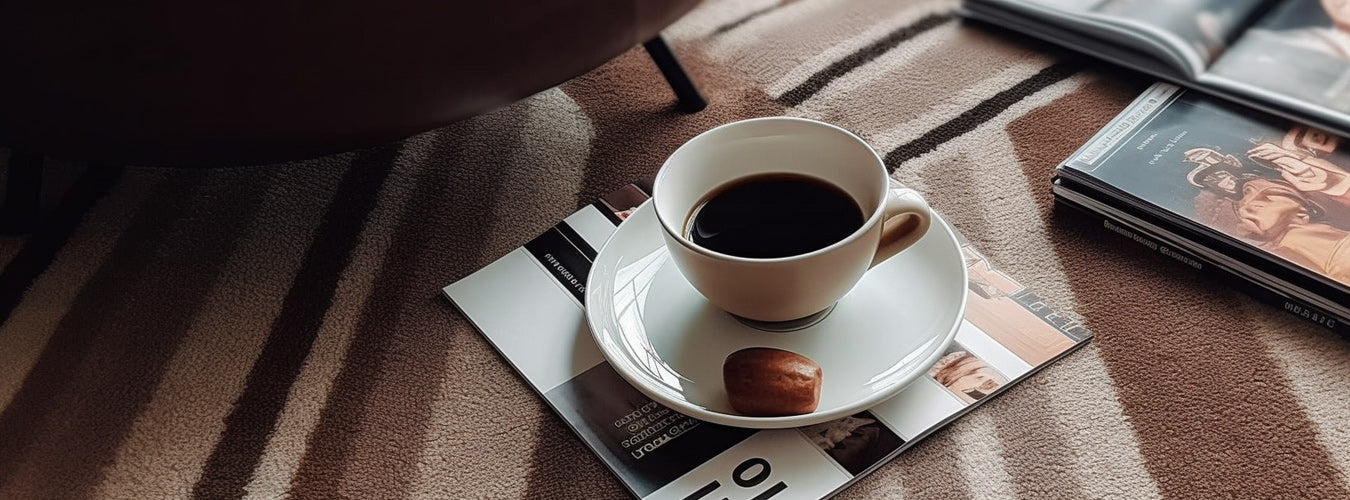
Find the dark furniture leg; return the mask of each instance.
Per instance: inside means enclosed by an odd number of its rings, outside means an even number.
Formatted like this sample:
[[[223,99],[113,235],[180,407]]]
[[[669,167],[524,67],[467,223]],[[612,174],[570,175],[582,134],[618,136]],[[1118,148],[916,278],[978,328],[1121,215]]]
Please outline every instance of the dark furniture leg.
[[[43,165],[43,157],[26,151],[14,150],[11,154],[8,165],[3,205],[0,205],[0,233],[9,234],[21,234],[30,232],[35,226],[39,215]]]
[[[687,113],[693,113],[704,109],[707,103],[681,66],[678,60],[660,35],[657,35],[642,45],[651,57],[671,87],[677,98],[677,110]]]

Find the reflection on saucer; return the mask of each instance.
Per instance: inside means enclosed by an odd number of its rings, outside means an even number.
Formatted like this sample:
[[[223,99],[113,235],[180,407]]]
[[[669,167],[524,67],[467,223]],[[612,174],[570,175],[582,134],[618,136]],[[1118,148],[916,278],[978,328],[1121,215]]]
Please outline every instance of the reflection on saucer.
[[[670,389],[677,392],[682,390],[681,379],[669,365],[665,363],[650,343],[648,338],[642,334],[643,312],[646,297],[655,278],[656,273],[668,259],[669,254],[661,249],[656,249],[638,257],[632,262],[617,269],[614,280],[614,313],[620,324],[626,326],[617,337],[624,345],[624,350],[631,354],[631,361]]]
[[[1007,378],[958,343],[953,342],[944,354],[929,370],[929,376],[967,403],[973,403],[985,397],[1007,383]]]
[[[783,333],[796,331],[808,328],[817,324],[824,320],[836,308],[837,302],[826,309],[802,318],[782,321],[760,321],[742,317],[734,314],[727,313],[738,321],[746,326],[759,330],[774,333]]]

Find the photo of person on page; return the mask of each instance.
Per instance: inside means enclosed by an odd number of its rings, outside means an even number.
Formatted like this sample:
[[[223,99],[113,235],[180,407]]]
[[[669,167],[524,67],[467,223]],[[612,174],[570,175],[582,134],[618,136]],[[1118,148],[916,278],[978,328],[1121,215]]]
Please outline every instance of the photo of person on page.
[[[1241,197],[1241,187],[1248,179],[1263,178],[1281,183],[1315,206],[1321,221],[1345,230],[1350,230],[1350,172],[1332,161],[1346,161],[1345,155],[1332,155],[1339,138],[1308,127],[1296,126],[1287,133],[1282,141],[1252,141],[1255,145],[1246,152],[1248,163],[1231,154],[1224,154],[1207,147],[1194,148],[1185,152],[1185,161],[1197,165],[1187,176],[1188,182],[1194,186],[1215,191],[1236,199]]]
[[[947,351],[929,370],[928,375],[964,402],[968,404],[973,403],[987,396],[1007,383],[1007,378],[959,344],[954,343]]]
[[[1184,151],[1183,161],[1195,166],[1186,176],[1188,183],[1200,190],[1194,197],[1195,216],[1198,221],[1342,283],[1350,284],[1350,196],[1340,189],[1350,186],[1350,176],[1332,160],[1345,160],[1344,154],[1334,155],[1336,143],[1334,136],[1302,126],[1294,126],[1281,141],[1255,141],[1245,160],[1205,145]]]
[[[1247,153],[1249,159],[1277,173],[1279,177],[1311,200],[1324,206],[1331,222],[1345,230],[1350,230],[1350,173],[1345,166],[1334,162],[1350,163],[1344,155],[1333,155],[1340,140],[1336,136],[1308,127],[1298,126],[1290,130],[1280,143],[1268,142],[1259,142]]]
[[[1196,196],[1196,213],[1200,221],[1234,236],[1244,239],[1272,253],[1345,284],[1350,284],[1350,232],[1323,222],[1318,207],[1286,183],[1258,178],[1242,183],[1242,197],[1235,199],[1204,192]]]
[[[1350,112],[1350,0],[1288,0],[1278,5],[1247,31],[1215,62],[1210,71],[1214,75],[1344,112]]]
[[[1290,29],[1274,31],[1271,34],[1290,46],[1332,57],[1342,61],[1350,61],[1350,0],[1318,0],[1331,25],[1321,25],[1321,19],[1313,19],[1314,25]],[[1308,12],[1316,12],[1310,8]]]

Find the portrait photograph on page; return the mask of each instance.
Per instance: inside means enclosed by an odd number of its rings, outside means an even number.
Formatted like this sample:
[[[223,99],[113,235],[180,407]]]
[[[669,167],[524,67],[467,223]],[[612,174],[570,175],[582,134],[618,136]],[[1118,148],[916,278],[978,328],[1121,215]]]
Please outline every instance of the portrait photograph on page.
[[[851,474],[856,475],[879,462],[902,445],[904,441],[894,432],[884,425],[870,411],[863,411],[847,417],[799,428],[802,433],[818,448],[823,451]]]
[[[1006,377],[960,344],[953,342],[947,351],[929,370],[928,375],[967,404],[975,402],[989,395],[1009,381]]]
[[[1287,0],[1280,3],[1236,40],[1210,68],[1212,74],[1342,112],[1350,112],[1350,0]]]

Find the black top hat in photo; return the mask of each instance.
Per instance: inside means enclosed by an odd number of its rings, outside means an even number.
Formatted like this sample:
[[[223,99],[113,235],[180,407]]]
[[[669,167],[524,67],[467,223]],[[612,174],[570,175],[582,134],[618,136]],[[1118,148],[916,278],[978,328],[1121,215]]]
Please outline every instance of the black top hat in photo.
[[[1183,152],[1184,160],[1198,165],[1187,176],[1187,182],[1195,187],[1211,190],[1232,198],[1241,198],[1241,185],[1247,180],[1262,177],[1270,178],[1256,167],[1247,165],[1234,155],[1221,153],[1216,150],[1208,148],[1195,148]]]

